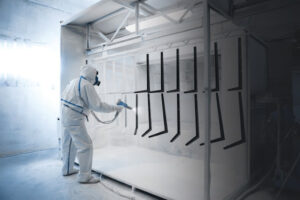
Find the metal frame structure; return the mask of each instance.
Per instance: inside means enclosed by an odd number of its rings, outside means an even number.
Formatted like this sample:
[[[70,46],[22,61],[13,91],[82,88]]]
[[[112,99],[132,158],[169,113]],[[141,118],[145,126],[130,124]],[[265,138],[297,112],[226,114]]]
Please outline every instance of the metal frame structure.
[[[126,15],[121,22],[111,38],[109,39],[105,34],[98,30],[96,31],[97,35],[105,41],[105,42],[96,45],[91,48],[90,39],[90,30],[87,34],[87,44],[86,48],[88,52],[92,49],[102,47],[104,50],[106,46],[113,44],[119,32],[124,26],[131,14],[135,13],[135,34],[129,37],[124,38],[121,42],[131,40],[138,38],[143,37],[143,34],[141,34],[139,25],[140,21],[140,15],[146,16],[147,15],[154,16],[152,15],[162,16],[170,22],[174,24],[179,24],[183,22],[185,17],[190,10],[197,4],[202,3],[202,0],[197,0],[191,1],[189,5],[185,9],[185,11],[179,19],[178,21],[168,16],[169,15],[165,12],[155,8],[147,3],[141,0],[137,0],[136,2],[131,3],[131,4],[125,1],[117,0],[113,0],[113,2],[118,4],[123,7],[113,12],[99,18],[91,22],[87,25],[87,29],[90,29],[94,25],[104,20],[115,16],[119,14],[125,10],[129,10]]]
[[[211,169],[210,165],[211,157],[211,146],[210,142],[211,132],[211,83],[210,79],[211,75],[210,60],[210,7],[208,1],[209,0],[203,0],[203,15],[204,47],[204,71],[205,73],[204,78],[205,100],[205,116],[204,130],[205,132],[205,140],[204,142],[208,145],[205,145],[204,154],[204,192],[203,199],[208,200],[212,199],[211,198],[210,192],[211,184]]]

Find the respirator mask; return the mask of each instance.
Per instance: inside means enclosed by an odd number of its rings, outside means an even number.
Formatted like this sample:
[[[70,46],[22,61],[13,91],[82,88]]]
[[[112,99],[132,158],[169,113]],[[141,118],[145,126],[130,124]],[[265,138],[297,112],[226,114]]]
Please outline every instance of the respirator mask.
[[[98,70],[96,73],[95,81],[93,85],[99,86],[101,82],[100,80],[99,82],[98,74]]]

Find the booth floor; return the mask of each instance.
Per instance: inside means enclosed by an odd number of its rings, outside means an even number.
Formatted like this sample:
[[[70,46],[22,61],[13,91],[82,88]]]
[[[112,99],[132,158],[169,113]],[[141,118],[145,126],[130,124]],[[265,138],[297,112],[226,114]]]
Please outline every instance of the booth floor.
[[[109,146],[104,148],[94,150],[93,165],[93,169],[98,172],[133,187],[166,199],[180,199],[193,200],[203,196],[203,161],[184,157],[175,156],[147,149],[134,146],[122,147]]]

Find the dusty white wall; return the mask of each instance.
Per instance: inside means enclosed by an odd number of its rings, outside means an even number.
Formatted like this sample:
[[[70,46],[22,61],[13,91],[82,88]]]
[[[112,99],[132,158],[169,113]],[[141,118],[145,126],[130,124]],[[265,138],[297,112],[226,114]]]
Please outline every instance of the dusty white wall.
[[[58,115],[59,105],[58,97],[59,93],[59,57],[60,35],[60,21],[66,19],[97,0],[68,0],[64,1],[56,0],[51,1],[45,0],[0,0],[0,45],[1,49],[0,74],[0,90],[1,98],[0,103],[1,107],[0,116],[0,156],[4,156],[19,153],[57,147],[57,124],[56,119]],[[20,46],[26,46],[27,50],[13,56],[11,62],[7,58],[5,64],[3,59],[6,55],[8,46],[15,46],[20,52]],[[37,54],[28,52],[33,46],[38,46],[45,50]],[[40,57],[44,60],[36,64]],[[35,65],[37,70],[32,70],[32,65]],[[29,55],[24,59],[24,54]],[[55,63],[50,66],[49,63]]]

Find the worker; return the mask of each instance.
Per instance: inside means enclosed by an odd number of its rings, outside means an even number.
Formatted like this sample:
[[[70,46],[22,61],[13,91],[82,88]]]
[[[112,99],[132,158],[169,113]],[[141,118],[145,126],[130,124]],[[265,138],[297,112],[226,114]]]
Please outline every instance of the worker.
[[[62,172],[65,177],[79,172],[74,168],[74,164],[76,153],[80,165],[79,173],[77,179],[79,183],[95,183],[99,182],[99,178],[95,177],[91,173],[93,150],[92,140],[88,134],[85,125],[85,121],[88,120],[88,115],[91,110],[102,112],[121,112],[123,106],[114,105],[110,105],[101,101],[95,90],[94,85],[100,85],[100,82],[98,78],[98,72],[94,67],[86,65],[82,67],[81,66],[80,77],[73,80],[68,84],[63,92],[61,100],[62,106],[62,143],[63,165]]]

